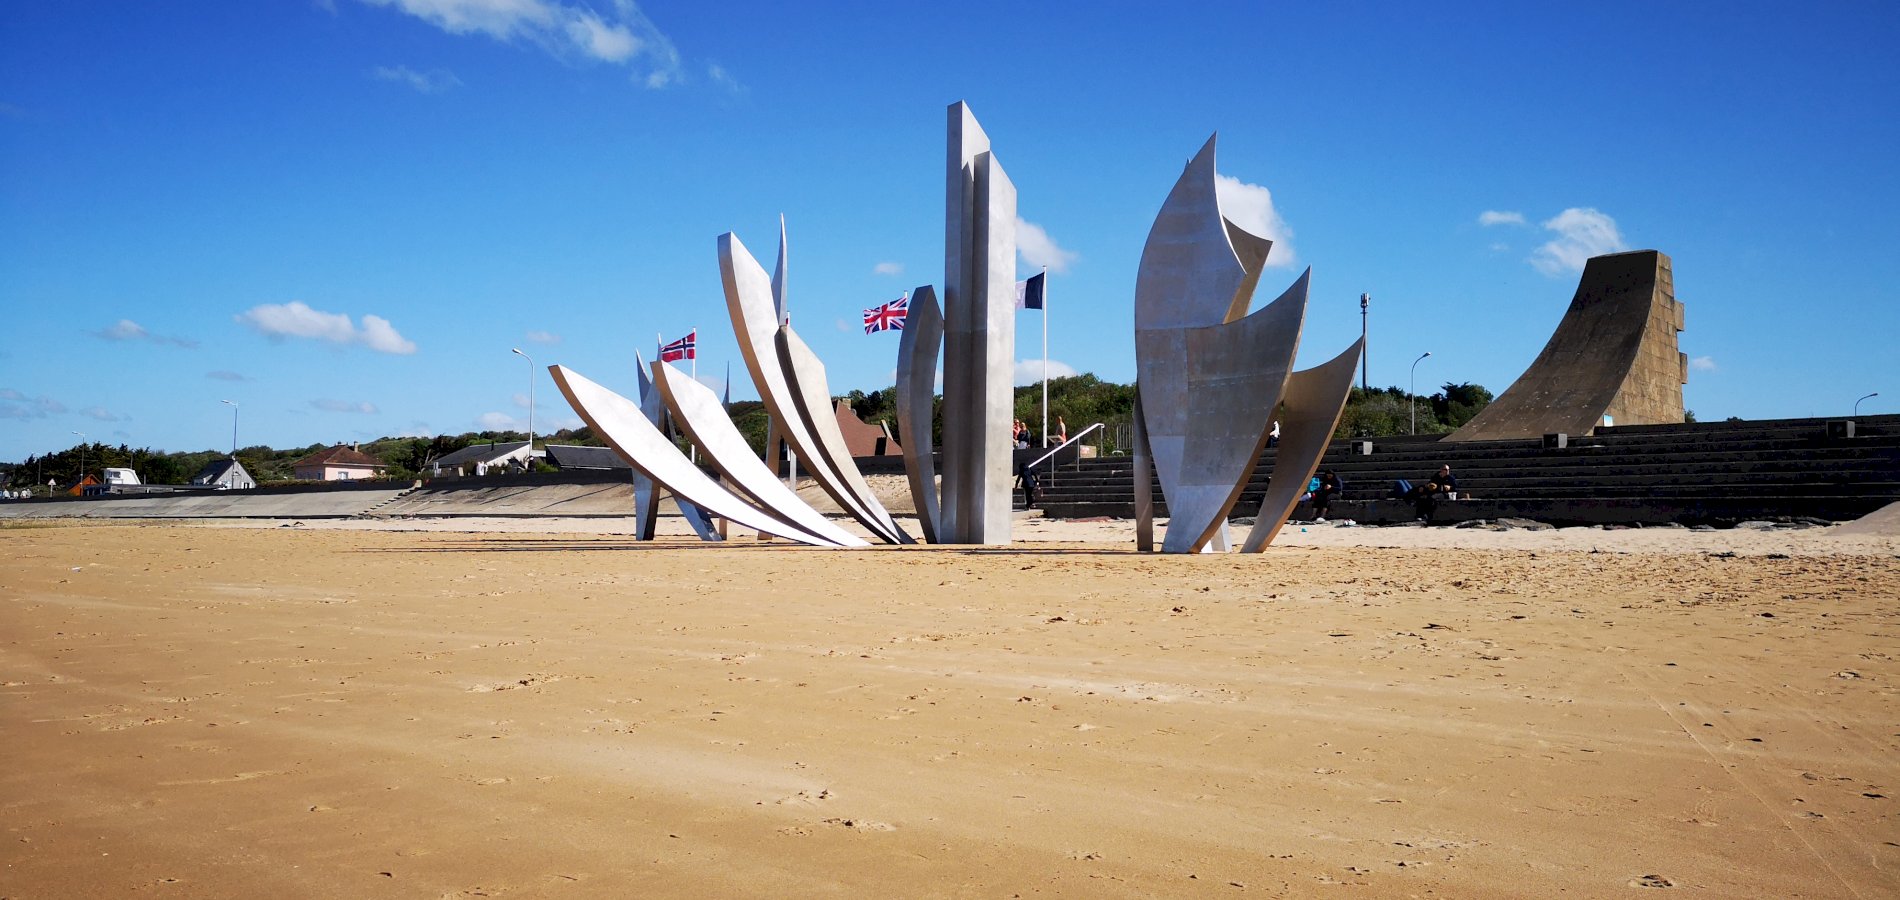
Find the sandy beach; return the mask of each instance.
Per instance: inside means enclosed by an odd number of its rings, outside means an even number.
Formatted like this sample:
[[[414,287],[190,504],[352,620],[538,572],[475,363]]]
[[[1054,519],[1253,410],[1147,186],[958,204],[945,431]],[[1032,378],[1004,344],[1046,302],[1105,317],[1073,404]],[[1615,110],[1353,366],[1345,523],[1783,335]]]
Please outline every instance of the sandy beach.
[[[1553,896],[1890,897],[1900,892],[1900,538],[1829,530],[1553,530],[1291,527],[1261,556],[1136,556],[1127,523],[1020,522],[1015,548],[824,551],[745,539],[709,546],[671,533],[650,545],[629,540],[630,522],[594,519],[0,525],[0,897]]]

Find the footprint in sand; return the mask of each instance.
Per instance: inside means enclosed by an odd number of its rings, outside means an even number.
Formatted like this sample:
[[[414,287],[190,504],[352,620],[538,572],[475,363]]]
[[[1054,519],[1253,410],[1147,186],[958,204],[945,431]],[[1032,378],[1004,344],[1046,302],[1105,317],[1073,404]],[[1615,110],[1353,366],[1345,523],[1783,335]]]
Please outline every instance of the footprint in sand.
[[[1657,889],[1674,887],[1674,882],[1665,877],[1653,874],[1648,874],[1632,880],[1628,882],[1629,886],[1640,888],[1652,888]]]
[[[874,831],[895,831],[895,826],[891,824],[860,819],[832,817],[821,820],[825,824],[834,825],[855,830]]]
[[[477,779],[474,783],[478,785],[487,786],[510,783],[513,779],[506,777],[490,777],[492,778]]]

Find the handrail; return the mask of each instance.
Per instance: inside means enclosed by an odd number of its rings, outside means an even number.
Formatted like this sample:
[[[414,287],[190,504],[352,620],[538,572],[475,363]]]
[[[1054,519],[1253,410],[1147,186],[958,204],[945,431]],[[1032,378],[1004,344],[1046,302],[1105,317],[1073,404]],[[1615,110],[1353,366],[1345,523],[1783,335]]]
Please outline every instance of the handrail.
[[[1028,464],[1023,468],[1033,468],[1054,456],[1063,449],[1079,441],[1093,431],[1104,428],[1105,423],[1097,422],[1062,443],[1051,449],[1047,453]]]

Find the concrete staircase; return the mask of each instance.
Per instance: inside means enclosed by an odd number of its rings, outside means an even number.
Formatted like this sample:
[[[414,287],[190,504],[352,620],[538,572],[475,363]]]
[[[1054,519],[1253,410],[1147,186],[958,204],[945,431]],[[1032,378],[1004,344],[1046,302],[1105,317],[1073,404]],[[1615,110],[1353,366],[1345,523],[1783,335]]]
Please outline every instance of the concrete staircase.
[[[1423,481],[1442,463],[1450,464],[1461,485],[1461,500],[1440,502],[1436,522],[1520,516],[1556,524],[1719,524],[1785,516],[1846,521],[1900,499],[1900,414],[1858,418],[1853,439],[1829,435],[1829,419],[1792,419],[1605,428],[1588,437],[1571,436],[1566,449],[1546,448],[1541,440],[1442,442],[1435,436],[1375,439],[1371,455],[1360,455],[1354,442],[1334,441],[1320,466],[1337,472],[1348,487],[1331,516],[1379,524],[1413,519],[1411,504],[1386,499],[1395,480]],[[1044,475],[1041,508],[1050,517],[1133,516],[1132,460],[1126,457],[1081,461]],[[1236,507],[1235,517],[1254,516],[1272,471],[1276,451],[1269,449]],[[1157,481],[1158,515],[1167,515]],[[1302,505],[1293,518],[1309,518],[1310,509]]]

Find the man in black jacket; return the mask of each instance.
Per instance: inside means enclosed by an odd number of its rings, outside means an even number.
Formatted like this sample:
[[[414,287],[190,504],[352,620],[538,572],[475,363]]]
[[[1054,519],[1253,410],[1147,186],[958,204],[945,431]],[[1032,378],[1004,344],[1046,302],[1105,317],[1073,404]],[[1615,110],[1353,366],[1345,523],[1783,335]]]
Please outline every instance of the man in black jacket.
[[[1452,495],[1458,491],[1457,481],[1448,464],[1440,467],[1437,473],[1424,483],[1414,486],[1410,498],[1413,500],[1418,521],[1430,524],[1435,511],[1438,494]]]

